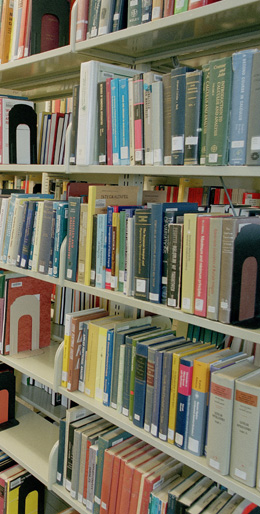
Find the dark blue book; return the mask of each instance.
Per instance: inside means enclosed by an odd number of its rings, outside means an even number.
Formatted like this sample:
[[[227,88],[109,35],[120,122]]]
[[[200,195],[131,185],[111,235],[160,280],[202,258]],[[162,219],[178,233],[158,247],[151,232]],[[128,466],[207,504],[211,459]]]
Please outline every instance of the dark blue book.
[[[65,444],[66,423],[66,417],[59,420],[59,442],[58,451],[57,472],[57,478],[56,480],[59,485],[63,485],[63,478],[64,464]]]
[[[24,202],[23,207],[22,222],[22,226],[19,243],[18,246],[17,257],[16,262],[16,266],[20,266],[23,243],[25,235],[26,226],[27,214],[28,214],[29,200]]]
[[[67,234],[68,210],[68,201],[58,203],[56,214],[56,221],[55,234],[54,243],[53,266],[53,276],[57,278],[59,277],[59,273],[60,253],[61,245],[63,241]]]
[[[106,350],[105,369],[104,379],[103,398],[103,404],[107,406],[110,406],[111,389],[112,379],[112,368],[113,358],[114,336],[114,329],[109,329],[107,332]]]
[[[26,269],[28,268],[29,256],[30,252],[32,235],[34,223],[35,211],[37,202],[34,200],[29,200],[28,210],[27,214],[25,230],[23,242],[20,259],[20,267]]]

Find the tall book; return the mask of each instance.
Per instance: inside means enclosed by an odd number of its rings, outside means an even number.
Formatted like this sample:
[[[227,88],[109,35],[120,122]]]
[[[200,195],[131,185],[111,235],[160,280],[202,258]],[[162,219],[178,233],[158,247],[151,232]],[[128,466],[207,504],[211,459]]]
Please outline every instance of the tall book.
[[[164,165],[171,165],[171,72],[163,75],[162,81],[163,83],[163,116],[164,138],[164,152],[163,157],[164,161]]]
[[[197,220],[196,243],[196,253],[195,276],[194,310],[194,314],[205,317],[207,310],[207,293],[208,271],[209,238],[210,216],[198,216]]]
[[[145,163],[152,165],[154,161],[153,159],[154,155],[153,150],[153,140],[152,107],[152,83],[158,80],[161,80],[161,77],[162,76],[150,71],[143,74],[144,84],[144,123],[145,145]]]
[[[248,124],[251,82],[252,69],[253,61],[253,57],[257,50],[253,49],[233,53],[232,58],[233,81],[231,105],[230,136],[229,165],[244,165],[246,161],[247,144]],[[251,131],[251,125],[249,129]]]
[[[180,165],[184,163],[184,142],[185,120],[185,110],[186,88],[186,73],[192,70],[185,66],[184,67],[174,68],[171,72],[172,81],[171,82],[172,99],[171,103],[172,109],[172,122],[171,135],[172,139],[171,150],[171,164],[176,165]]]
[[[225,165],[228,161],[230,112],[231,104],[232,78],[232,62],[231,57],[224,57],[224,58],[216,60],[210,62],[209,104],[208,109],[208,122],[206,144],[206,165]]]
[[[144,80],[143,73],[139,73],[133,77],[133,95],[134,117],[134,141],[135,163],[137,165],[141,165],[145,163],[144,142],[144,93],[143,88]]]
[[[119,79],[119,139],[120,153],[119,158],[122,165],[130,165],[130,152],[129,129],[129,106],[128,83],[128,78]]]
[[[183,230],[183,224],[174,223],[169,225],[169,250],[168,257],[167,280],[167,302],[168,306],[171,306],[176,308],[180,308],[181,302],[181,285],[182,263]]]
[[[101,35],[106,34],[112,32],[113,21],[113,17],[115,8],[115,2],[116,0],[111,1],[105,0],[101,0],[100,12],[99,23],[98,31],[98,35]]]
[[[97,91],[97,83],[102,81],[109,77],[116,78],[130,77],[134,75],[135,71],[127,68],[99,62],[95,61],[90,61],[81,64],[80,78],[79,108],[78,127],[77,151],[76,160],[77,164],[98,164],[98,114]],[[89,142],[86,146],[86,137]]]
[[[189,313],[193,314],[194,312],[195,279],[196,246],[197,215],[198,214],[190,214],[186,213],[188,214],[184,214],[184,222],[183,245],[183,256],[182,279],[182,296],[181,307],[183,311]]]
[[[202,94],[201,117],[201,129],[200,152],[200,165],[204,165],[206,161],[206,139],[207,135],[208,117],[208,112],[209,90],[210,67],[209,63],[202,65]]]
[[[151,209],[137,209],[135,213],[135,244],[134,267],[134,285],[135,283],[134,296],[137,298],[148,300],[149,296],[150,267],[150,247],[151,225]]]
[[[182,12],[186,12],[188,9],[188,0],[175,0],[174,13],[175,14],[181,13]]]
[[[232,425],[233,407],[235,384],[235,380],[255,370],[254,364],[247,362],[238,363],[211,374],[211,382],[209,408],[207,444],[207,461],[208,465],[222,475],[226,475],[229,473],[231,440],[232,436]]]
[[[152,84],[152,124],[153,146],[153,164],[158,166],[162,166],[164,162],[163,155],[164,148],[164,144],[163,140],[164,138],[163,121],[163,86],[162,81],[157,81]]]
[[[67,234],[67,242],[66,265],[66,279],[73,281],[76,281],[77,268],[78,250],[79,227],[80,215],[80,197],[70,197],[68,203],[68,211]]]
[[[249,165],[258,165],[260,161],[260,146],[258,137],[259,131],[259,121],[256,115],[256,111],[255,107],[258,103],[259,95],[259,77],[257,72],[259,65],[259,52],[256,52],[253,56],[252,72],[251,77],[250,97],[249,108],[248,131],[247,145],[246,164]]]

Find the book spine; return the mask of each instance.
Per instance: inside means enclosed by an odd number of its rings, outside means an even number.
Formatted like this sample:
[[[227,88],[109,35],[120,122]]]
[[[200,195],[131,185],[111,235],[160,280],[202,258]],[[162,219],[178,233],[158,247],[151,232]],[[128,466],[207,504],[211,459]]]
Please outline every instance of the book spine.
[[[128,0],[116,0],[116,1],[113,18],[113,23],[112,32],[115,32],[122,29],[126,27],[127,23],[127,14]]]
[[[79,233],[80,211],[80,198],[70,197],[68,202],[68,211],[67,234],[67,244],[66,267],[66,279],[72,281],[76,282],[77,264],[78,241]]]
[[[36,202],[29,202],[27,217],[26,222],[25,231],[22,248],[21,252],[20,265],[21,267],[26,269],[28,267],[28,263],[31,244],[32,235],[34,222],[35,212],[36,206]]]
[[[159,425],[158,435],[160,440],[167,441],[168,435],[168,426],[169,412],[170,394],[171,384],[172,362],[172,353],[165,352],[163,356],[162,378],[161,399]]]
[[[88,337],[88,327],[87,323],[82,322],[82,342],[80,356],[79,375],[78,390],[84,393],[85,378],[86,362],[87,349]]]
[[[133,423],[140,428],[144,428],[145,406],[146,384],[147,365],[148,351],[146,345],[137,344],[136,353],[135,383],[135,391],[133,411]]]
[[[209,245],[208,270],[207,300],[207,318],[214,320],[218,320],[219,302],[219,292],[220,276],[221,256],[222,234],[222,218],[215,217],[217,218],[212,217],[210,220]]]
[[[126,263],[126,243],[127,245],[126,238],[126,211],[122,210],[120,213],[119,228],[120,232],[119,239],[119,270],[118,285],[118,289],[120,292],[124,292],[125,277]]]
[[[114,342],[114,331],[109,329],[107,333],[106,354],[105,369],[104,380],[103,403],[104,405],[109,406],[110,406],[111,391],[112,375],[113,352]]]
[[[60,419],[59,430],[59,441],[58,452],[57,473],[57,482],[59,485],[63,485],[63,478],[64,458],[65,437],[66,426],[66,422],[64,419]]]
[[[147,0],[149,1],[142,1],[142,18],[141,23],[145,23],[151,21],[152,17],[152,9],[153,1],[151,0]]]
[[[163,76],[162,80],[163,86],[163,116],[164,138],[164,144],[163,161],[164,165],[171,165],[171,75],[172,74],[168,73]]]
[[[119,121],[119,77],[111,80],[111,105],[112,127],[112,143],[113,161],[113,165],[121,165],[120,156],[120,143],[119,136],[120,132]]]
[[[16,262],[16,266],[21,266],[21,262],[22,252],[24,242],[25,234],[26,229],[29,204],[29,201],[25,201],[23,206],[23,210],[21,224],[22,224],[21,229],[20,238],[18,247],[17,252]]]
[[[106,260],[106,241],[107,219],[107,214],[97,214],[97,241],[96,264],[96,287],[101,288],[105,288],[105,282]]]
[[[163,14],[163,0],[153,0],[152,17],[152,21],[154,21],[158,19],[162,18]]]
[[[122,407],[122,411],[123,415],[128,416],[129,416],[129,410],[130,388],[131,370],[132,348],[132,341],[131,337],[126,336],[125,345],[125,350],[124,369],[123,392]]]
[[[119,247],[119,243],[120,225],[119,227],[120,217],[119,219],[120,214],[115,206],[112,218],[112,245],[111,268],[111,290],[117,290],[118,288],[118,265]]]
[[[96,266],[97,246],[97,214],[94,214],[93,217],[92,239],[91,258],[91,263],[90,280],[90,284],[91,286],[95,286],[96,280]]]
[[[92,0],[94,1],[90,3],[91,7],[89,14],[89,21],[88,26],[87,39],[95,37],[98,35],[98,31],[100,12],[101,4],[101,0]]]
[[[54,244],[56,225],[56,209],[54,209],[53,212],[52,216],[51,233],[51,239],[49,257],[48,270],[48,274],[49,276],[53,276],[54,255]]]
[[[161,352],[155,352],[155,360],[154,383],[153,405],[152,409],[151,430],[151,434],[156,437],[158,437],[159,424],[160,414],[161,388],[162,382],[162,372],[163,356]]]
[[[144,84],[143,82],[144,90],[144,123],[145,145],[145,163],[148,165],[153,165],[153,141],[152,136],[153,138],[152,115],[152,86],[153,76],[150,71],[144,74]]]
[[[89,4],[89,0],[81,0],[78,4],[78,10],[76,28],[76,42],[78,42],[86,40],[87,34],[88,22]]]
[[[167,305],[173,307],[180,308],[181,279],[182,252],[183,229],[183,225],[179,224],[169,224],[169,255],[168,259],[167,280]]]
[[[123,165],[130,165],[130,154],[129,131],[129,107],[128,84],[128,78],[119,80],[119,127],[120,134],[119,132],[120,156],[120,163]]]
[[[143,74],[139,74],[134,76],[133,81],[133,95],[134,117],[134,138],[135,160],[135,165],[142,165],[145,163],[144,146],[144,103],[143,80]]]
[[[183,249],[183,256],[182,279],[182,298],[181,307],[183,311],[192,314],[194,313],[194,304],[195,270],[196,248],[196,244],[197,216],[194,214],[185,214],[184,217]]]
[[[37,222],[38,214],[39,202],[36,202],[35,209],[34,219],[32,233],[30,250],[29,255],[28,265],[28,269],[32,269],[33,259],[34,248],[36,232]]]
[[[100,15],[99,22],[98,35],[101,35],[109,33],[112,31],[113,17],[115,6],[115,0],[110,1],[106,0],[101,0]]]
[[[135,163],[134,139],[134,109],[133,88],[133,78],[129,78],[128,81],[128,85],[129,105],[129,136],[130,156],[130,165],[134,165]],[[1,108],[1,104],[0,102],[0,106]]]
[[[87,229],[88,205],[83,202],[80,206],[80,220],[79,233],[78,256],[78,263],[77,270],[78,268],[77,282],[84,285],[85,271],[86,245]],[[61,231],[62,226],[66,224],[67,227],[67,217],[62,217],[61,221],[62,225],[60,229]],[[65,216],[68,215],[68,208],[65,208]],[[57,245],[57,249],[61,243],[60,243],[58,240]],[[59,238],[65,237],[63,233]]]
[[[184,151],[184,164],[187,165],[199,164],[199,151],[200,145],[201,123],[201,99],[202,77],[202,71],[198,71],[194,72],[190,72],[186,74],[186,88],[185,111],[185,131],[184,138],[185,142]]]
[[[163,226],[162,249],[162,279],[161,277],[162,289],[161,298],[163,304],[167,304],[167,285],[168,265],[168,256],[169,244],[168,246],[169,238],[169,224],[174,222],[174,218],[173,213],[167,212],[165,212],[163,218]]]
[[[107,138],[106,127],[106,83],[107,82],[103,81],[98,83],[98,128],[98,156],[99,164],[106,164],[107,159],[106,142]]]
[[[128,2],[127,26],[128,27],[135,26],[141,24],[142,20],[142,0],[127,0]]]
[[[246,165],[259,165],[260,161],[260,142],[258,137],[259,131],[259,119],[256,112],[256,105],[258,105],[259,99],[259,77],[258,73],[259,65],[259,56],[257,51],[253,57],[251,80],[250,97],[249,108],[248,131],[247,144]]]
[[[227,165],[229,144],[229,127],[231,100],[232,74],[232,62],[231,57],[225,58],[210,62],[210,74],[209,97],[209,107],[208,122],[206,144],[206,165]]]
[[[164,7],[163,16],[166,17],[172,15],[173,15],[174,11],[174,5],[175,1],[173,0],[165,0],[164,3]]]
[[[208,121],[209,90],[210,68],[210,64],[206,64],[202,66],[202,95],[201,118],[201,129],[200,152],[200,164],[205,166],[206,158],[206,141]]]
[[[150,261],[149,298],[150,301],[157,303],[161,303],[161,287],[162,265],[162,241],[163,219],[163,211],[162,204],[153,204],[151,210],[151,238]]]
[[[87,509],[91,512],[93,512],[94,505],[95,501],[95,483],[97,466],[98,452],[98,447],[96,444],[89,447],[89,460],[88,471],[87,492],[86,505]]]
[[[184,164],[184,142],[185,120],[185,109],[186,87],[186,75],[185,73],[181,75],[173,75],[171,84],[172,94],[172,127],[171,134],[172,138],[171,155],[172,160],[171,165],[180,165]]]
[[[223,219],[222,230],[221,258],[220,278],[219,293],[219,321],[226,323],[230,323],[231,303],[232,279],[233,271],[233,264],[234,242],[235,237],[236,233],[236,229],[234,219]]]
[[[112,166],[113,162],[113,151],[112,130],[112,112],[111,91],[111,86],[112,78],[107,78],[106,81],[106,136],[107,140],[106,142],[107,160],[107,164]]]
[[[187,449],[188,430],[189,416],[192,382],[193,364],[181,359],[179,373],[178,395],[177,404],[176,424],[175,441],[175,445],[183,449]]]
[[[112,226],[113,212],[114,208],[112,206],[108,206],[107,209],[107,244],[106,265],[106,275],[105,288],[107,289],[111,289],[111,272],[112,250]]]
[[[186,12],[188,9],[188,0],[175,0],[174,14],[177,14],[182,12]]]
[[[119,365],[118,380],[117,401],[117,410],[120,414],[122,412],[123,396],[123,385],[124,373],[125,353],[125,345],[121,345],[120,347],[119,356]]]
[[[152,83],[152,122],[153,144],[153,164],[158,166],[162,166],[164,161],[163,156],[164,140],[163,117],[163,86],[162,81],[157,81]]]
[[[210,371],[208,365],[195,360],[194,365],[191,396],[189,428],[188,435],[188,450],[192,453],[200,456],[204,454],[204,450],[207,419],[207,413],[209,389]]]
[[[147,372],[146,375],[146,387],[145,406],[145,410],[144,427],[145,431],[150,432],[151,427],[152,413],[153,400],[154,388],[154,381],[155,359],[155,354],[152,349],[148,348]]]
[[[250,97],[251,80],[253,57],[255,50],[250,50],[242,52],[237,52],[232,55],[232,67],[233,71],[232,88],[231,110],[230,131],[230,139],[229,162],[230,165],[244,165],[246,161],[246,151],[248,128],[249,105]]]
[[[135,217],[135,235],[134,237],[135,241],[134,270],[134,296],[144,300],[148,300],[149,296],[150,260],[150,240],[151,218],[151,209],[146,209],[144,210],[136,210]]]
[[[194,314],[205,317],[207,312],[207,292],[208,270],[209,239],[209,230],[210,218],[202,217],[198,217],[197,224],[196,251],[195,279]]]

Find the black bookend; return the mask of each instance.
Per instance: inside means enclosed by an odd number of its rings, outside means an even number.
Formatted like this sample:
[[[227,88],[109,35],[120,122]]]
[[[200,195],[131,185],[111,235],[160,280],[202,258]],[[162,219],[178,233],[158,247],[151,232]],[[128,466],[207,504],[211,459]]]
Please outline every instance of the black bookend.
[[[231,313],[231,323],[245,326],[253,328],[260,327],[260,225],[256,224],[249,224],[244,226],[236,238],[234,244],[234,254],[233,273],[232,290]]]
[[[32,18],[31,41],[31,54],[36,54],[59,47],[67,45],[69,42],[69,29],[70,7],[68,0],[32,0]]]
[[[8,369],[4,369],[1,365],[0,370],[0,431],[11,428],[11,427],[20,424],[15,418],[15,377],[13,371],[9,371]]]
[[[18,514],[25,514],[26,510],[26,499],[30,493],[36,491],[38,495],[38,502],[37,514],[44,514],[44,485],[37,479],[34,476],[30,475],[25,478],[19,489],[18,512]]]
[[[9,114],[9,164],[25,164],[17,161],[17,139],[18,133],[17,129],[19,125],[27,125],[30,131],[30,164],[37,164],[37,114],[31,106],[22,103],[14,106],[10,109]]]

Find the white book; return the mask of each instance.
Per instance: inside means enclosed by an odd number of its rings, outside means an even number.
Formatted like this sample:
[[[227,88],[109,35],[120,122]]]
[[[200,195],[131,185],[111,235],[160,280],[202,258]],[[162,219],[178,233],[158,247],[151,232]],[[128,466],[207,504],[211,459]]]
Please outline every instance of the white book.
[[[223,475],[229,474],[231,441],[232,433],[232,425],[233,405],[235,384],[235,380],[255,370],[257,368],[251,363],[247,361],[238,363],[221,370],[213,372],[211,376],[211,386],[209,402],[208,430],[207,447],[207,465]]]
[[[76,163],[80,165],[98,164],[98,113],[97,90],[97,83],[110,77],[115,78],[130,77],[134,75],[136,71],[128,68],[95,61],[81,63],[80,76],[79,110],[78,117],[78,127],[77,146]]]
[[[4,198],[2,199],[0,215],[0,256],[2,255],[2,251],[4,239],[5,229],[8,215],[8,211],[9,207],[10,197],[8,198]]]
[[[99,20],[98,35],[103,35],[112,32],[113,17],[115,8],[115,0],[101,0],[100,15]]]
[[[10,239],[7,258],[7,263],[12,265],[16,265],[16,261],[18,252],[18,248],[20,240],[22,229],[23,216],[24,206],[25,200],[17,199],[18,203],[17,208],[15,212],[15,217],[13,218],[13,222]]]
[[[144,124],[145,146],[145,165],[153,165],[153,136],[152,113],[152,97],[153,93],[152,86],[153,82],[160,81],[162,80],[162,76],[156,73],[150,71],[145,73],[143,77],[144,81]]]
[[[39,251],[40,247],[41,238],[42,222],[43,217],[44,203],[43,201],[39,201],[38,206],[37,218],[35,232],[34,245],[32,263],[32,271],[37,272],[38,270]]]
[[[163,121],[163,85],[162,81],[157,81],[152,84],[152,124],[153,146],[153,164],[159,166],[163,166]]]

